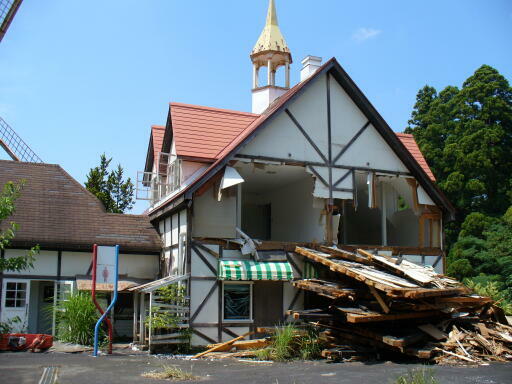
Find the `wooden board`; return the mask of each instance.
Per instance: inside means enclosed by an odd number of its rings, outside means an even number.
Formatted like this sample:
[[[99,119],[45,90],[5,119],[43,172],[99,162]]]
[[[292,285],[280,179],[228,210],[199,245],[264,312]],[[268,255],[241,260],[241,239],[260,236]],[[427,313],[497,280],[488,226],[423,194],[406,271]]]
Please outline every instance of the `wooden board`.
[[[432,337],[437,340],[446,340],[448,336],[448,335],[438,329],[438,328],[431,324],[425,324],[417,326],[419,329]]]
[[[385,314],[363,313],[356,313],[348,312],[343,308],[335,307],[340,311],[346,314],[346,321],[350,323],[362,323],[373,322],[390,321],[423,318],[441,317],[444,313],[437,311],[429,311],[415,312],[395,314]]]
[[[361,296],[364,294],[359,290],[345,287],[341,288],[339,284],[329,282],[315,279],[313,280],[301,280],[293,281],[292,285],[297,288],[310,291],[327,297],[333,299],[341,298],[345,299],[354,300],[359,296]]]
[[[413,299],[418,298],[454,295],[467,292],[467,288],[461,287],[445,289],[433,288],[422,288],[412,283],[407,280],[359,263],[332,258],[331,255],[303,247],[296,247],[295,252],[306,257],[311,260],[323,264],[333,271],[338,272],[364,283],[386,293],[389,296],[395,298],[409,298]]]

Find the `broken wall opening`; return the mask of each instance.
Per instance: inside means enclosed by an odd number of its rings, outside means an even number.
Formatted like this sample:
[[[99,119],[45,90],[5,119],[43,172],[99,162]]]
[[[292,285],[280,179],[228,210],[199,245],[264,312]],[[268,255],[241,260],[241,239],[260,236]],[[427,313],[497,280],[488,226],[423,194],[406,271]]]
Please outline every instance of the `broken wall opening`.
[[[412,247],[441,247],[441,214],[434,204],[414,179],[398,176],[385,175],[368,172],[355,172],[356,190],[356,200],[337,200],[334,204],[341,208],[343,215],[339,233],[340,241],[345,244],[355,244]]]
[[[238,162],[235,167],[245,181],[241,186],[241,220],[242,230],[250,236],[257,239],[266,240],[294,242],[313,241],[322,242],[324,238],[325,226],[325,219],[323,201],[317,202],[313,196],[314,180],[312,176],[306,172],[304,167],[296,166],[255,163],[244,163]]]

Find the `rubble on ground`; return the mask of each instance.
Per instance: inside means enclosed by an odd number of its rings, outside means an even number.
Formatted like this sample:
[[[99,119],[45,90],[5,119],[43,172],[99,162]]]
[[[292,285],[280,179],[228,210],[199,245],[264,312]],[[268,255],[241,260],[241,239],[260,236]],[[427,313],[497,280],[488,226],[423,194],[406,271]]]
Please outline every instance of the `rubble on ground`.
[[[316,267],[318,277],[293,281],[294,286],[309,293],[305,310],[290,310],[286,313],[297,322],[309,325],[320,331],[319,341],[325,346],[321,357],[341,361],[354,361],[378,357],[387,352],[401,354],[441,364],[479,364],[492,361],[512,361],[512,331],[502,310],[489,298],[476,295],[461,283],[449,277],[438,274],[430,267],[423,267],[400,258],[361,249],[352,250],[316,245],[306,247],[296,246],[295,251]],[[254,357],[257,349],[269,346],[270,338],[242,340],[254,333],[249,333],[224,343],[212,345],[210,350],[198,355],[212,357]]]

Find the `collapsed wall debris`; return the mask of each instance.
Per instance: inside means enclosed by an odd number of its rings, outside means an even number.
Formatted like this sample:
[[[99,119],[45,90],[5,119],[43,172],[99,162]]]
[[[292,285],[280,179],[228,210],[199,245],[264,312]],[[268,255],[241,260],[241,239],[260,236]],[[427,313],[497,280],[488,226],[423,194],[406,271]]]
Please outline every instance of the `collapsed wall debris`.
[[[344,246],[332,247],[307,243],[259,244],[260,249],[281,247],[299,257],[303,257],[309,271],[301,278],[290,281],[294,287],[305,292],[304,309],[285,312],[297,325],[301,324],[314,329],[322,346],[322,357],[340,361],[354,361],[378,358],[389,353],[414,357],[432,362],[451,364],[483,363],[489,361],[512,361],[512,331],[502,310],[489,298],[473,294],[468,288],[455,279],[436,273],[432,267],[415,264],[388,250]],[[257,350],[271,347],[276,329],[260,327],[234,339],[222,343],[209,345],[210,349],[195,356],[215,358],[258,356]],[[251,337],[263,337],[251,340],[243,340]]]
[[[402,259],[358,249],[354,252],[344,249],[314,245],[310,248],[296,247],[295,251],[318,266],[320,278],[294,281],[293,285],[325,300],[319,300],[319,307],[287,312],[294,318],[324,329],[321,336],[327,347],[322,354],[325,358],[338,359],[353,359],[354,354],[389,351],[431,360],[440,363],[480,363],[486,361],[512,361],[512,327],[508,326],[501,310],[488,298],[472,294],[463,284],[451,278],[435,273],[432,268],[417,265]]]

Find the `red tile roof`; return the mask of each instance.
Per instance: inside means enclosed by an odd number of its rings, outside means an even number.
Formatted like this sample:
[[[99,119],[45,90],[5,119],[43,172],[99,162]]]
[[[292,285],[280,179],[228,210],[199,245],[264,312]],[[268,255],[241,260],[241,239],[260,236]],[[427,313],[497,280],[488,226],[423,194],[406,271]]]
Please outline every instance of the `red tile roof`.
[[[162,145],[165,132],[165,126],[160,126],[154,125],[152,126],[151,127],[151,131],[153,146],[153,156],[154,164],[158,164],[158,156],[162,149]]]
[[[244,112],[178,103],[170,103],[171,115],[171,121],[176,150],[178,156],[201,158],[211,161],[219,159],[222,151],[236,138],[243,132],[243,130],[259,117],[259,115]]]
[[[412,134],[400,133],[396,133],[396,134],[400,140],[425,172],[433,182],[436,180],[434,175],[425,159],[416,142]]]

